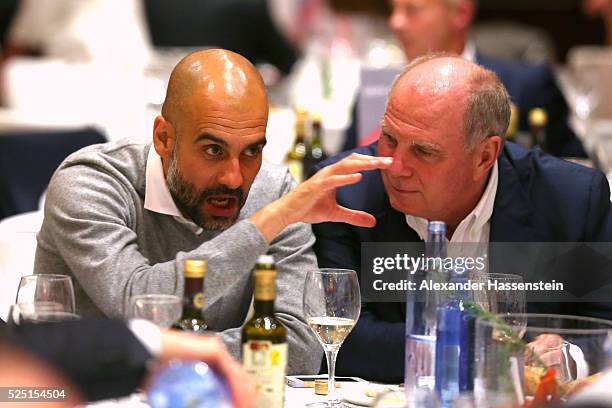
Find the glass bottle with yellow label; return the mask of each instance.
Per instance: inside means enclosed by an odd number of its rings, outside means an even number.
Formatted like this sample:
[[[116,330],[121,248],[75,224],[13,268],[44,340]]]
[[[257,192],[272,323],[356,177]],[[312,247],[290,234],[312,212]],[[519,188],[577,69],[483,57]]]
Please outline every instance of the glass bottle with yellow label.
[[[267,254],[258,258],[255,272],[254,317],[244,325],[242,332],[242,358],[244,367],[254,380],[257,387],[256,408],[282,408],[284,404],[285,377],[287,368],[288,356],[287,336],[285,327],[274,317],[274,302],[276,295],[276,270],[273,258]]]
[[[538,146],[544,151],[548,151],[547,141],[546,128],[548,121],[548,116],[546,110],[539,108],[533,108],[529,113],[528,119],[531,135],[532,147]]]
[[[304,180],[304,162],[306,155],[307,148],[306,143],[306,126],[307,114],[305,110],[297,109],[296,108],[295,115],[296,120],[295,125],[296,136],[295,141],[291,149],[287,154],[285,162],[290,172],[297,182],[300,183]]]
[[[310,148],[307,148],[306,156],[304,160],[304,172],[303,174],[305,180],[314,174],[315,166],[322,161],[327,159],[322,147],[322,124],[320,115],[314,113],[312,116],[311,141]]]
[[[181,318],[177,324],[176,327],[182,330],[194,332],[204,332],[208,328],[203,318],[202,312],[204,297],[204,278],[206,274],[206,264],[204,260],[185,260],[183,265],[184,281],[184,287],[183,310]]]

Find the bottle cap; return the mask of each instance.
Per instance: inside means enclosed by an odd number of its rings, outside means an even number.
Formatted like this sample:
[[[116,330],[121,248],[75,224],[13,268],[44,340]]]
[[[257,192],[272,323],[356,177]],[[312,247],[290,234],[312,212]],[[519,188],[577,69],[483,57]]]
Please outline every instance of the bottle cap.
[[[260,255],[257,259],[257,263],[260,264],[274,264],[274,259],[272,255],[266,255],[268,254],[264,255]]]
[[[314,388],[315,394],[320,395],[327,395],[329,392],[328,384],[328,380],[326,379],[316,379],[315,382]]]
[[[529,118],[528,118],[530,126],[537,126],[541,127],[546,126],[548,120],[546,111],[544,109],[540,108],[533,108],[529,113]]]
[[[186,278],[203,278],[206,274],[207,270],[206,269],[206,262],[203,260],[196,260],[190,259],[184,261],[183,268],[183,273]]]
[[[446,233],[446,226],[445,222],[441,221],[430,221],[428,224],[428,230],[429,232],[438,233]]]

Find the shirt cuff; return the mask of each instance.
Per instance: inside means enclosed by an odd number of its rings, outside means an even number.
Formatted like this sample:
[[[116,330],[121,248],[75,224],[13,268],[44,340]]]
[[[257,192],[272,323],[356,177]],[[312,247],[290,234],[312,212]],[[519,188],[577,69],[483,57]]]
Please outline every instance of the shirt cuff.
[[[128,323],[128,327],[136,337],[152,356],[158,356],[161,350],[162,334],[160,329],[153,323],[147,320],[141,319],[131,319]]]

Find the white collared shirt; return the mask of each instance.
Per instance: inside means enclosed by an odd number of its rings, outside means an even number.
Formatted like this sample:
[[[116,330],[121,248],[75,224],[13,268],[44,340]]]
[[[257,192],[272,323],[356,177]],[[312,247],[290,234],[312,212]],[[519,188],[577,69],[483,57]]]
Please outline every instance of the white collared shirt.
[[[197,235],[201,235],[204,229],[192,221],[185,218],[176,205],[167,186],[161,159],[152,144],[147,157],[146,170],[146,184],[144,208],[150,211],[171,216],[178,222],[186,226]]]
[[[468,40],[465,45],[461,57],[467,60],[472,62],[476,62],[476,48],[474,42]]]
[[[478,243],[483,242],[488,242],[490,233],[490,221],[492,214],[497,190],[498,180],[498,165],[496,161],[491,172],[487,186],[480,200],[476,206],[460,223],[451,237],[450,242]],[[425,241],[427,237],[427,229],[428,221],[427,219],[406,214],[406,223],[418,234],[421,239]]]

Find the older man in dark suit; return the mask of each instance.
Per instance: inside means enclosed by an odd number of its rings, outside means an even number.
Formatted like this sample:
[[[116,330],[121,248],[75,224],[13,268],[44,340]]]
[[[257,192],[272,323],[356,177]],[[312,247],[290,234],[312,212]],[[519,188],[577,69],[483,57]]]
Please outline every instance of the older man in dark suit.
[[[391,168],[364,173],[361,182],[337,189],[336,197],[340,205],[372,214],[377,220],[374,228],[358,228],[339,223],[326,223],[313,226],[317,239],[315,249],[320,267],[361,269],[361,242],[419,242],[425,238],[428,220],[441,220],[447,223],[447,236],[451,242],[555,242],[612,241],[609,186],[602,172],[576,165],[504,141],[502,136],[508,124],[510,107],[508,94],[494,73],[458,57],[432,56],[414,60],[394,83],[383,119],[381,137],[378,142],[353,151],[365,155],[394,157]],[[368,303],[363,306],[361,318],[341,349],[336,372],[382,381],[399,382],[403,377],[406,308],[404,303]],[[610,305],[587,303],[529,303],[528,311],[585,315],[610,318],[612,314]],[[336,162],[349,152],[326,161],[323,166]]]

